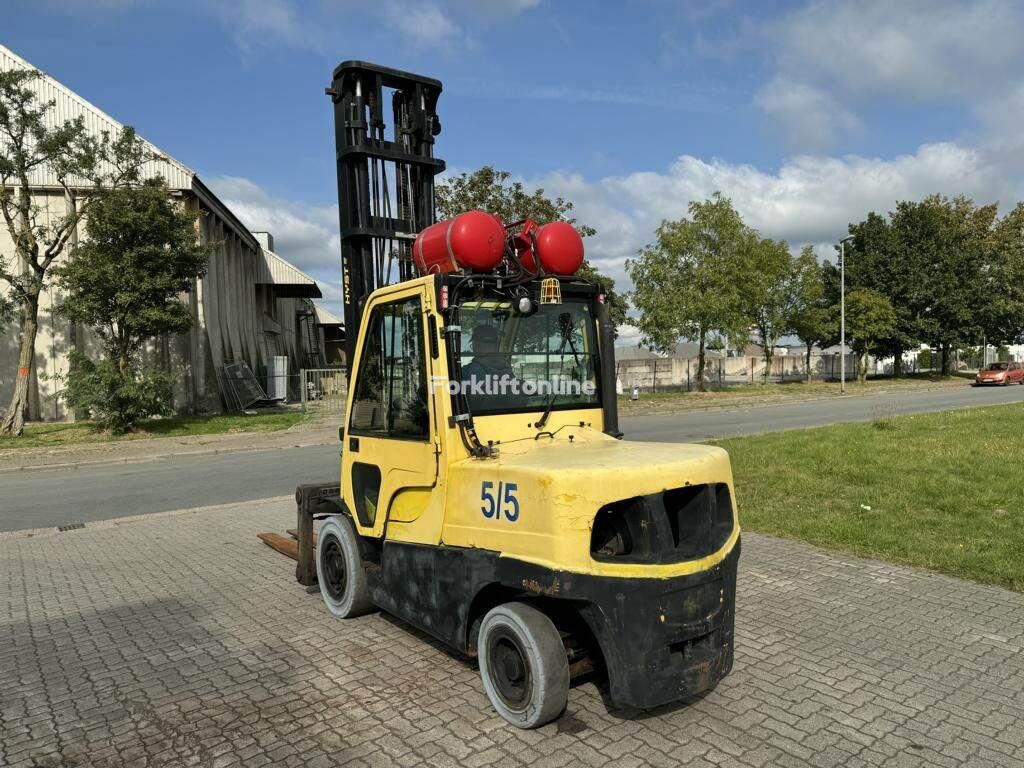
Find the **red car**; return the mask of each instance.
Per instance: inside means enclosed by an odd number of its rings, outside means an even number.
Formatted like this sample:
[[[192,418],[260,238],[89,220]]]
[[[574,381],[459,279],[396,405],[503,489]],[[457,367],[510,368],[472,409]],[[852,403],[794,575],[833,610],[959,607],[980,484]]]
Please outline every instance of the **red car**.
[[[1021,363],[1010,361],[998,361],[990,364],[986,369],[979,371],[974,384],[979,385],[989,384],[998,385],[1006,385],[1015,383],[1024,385],[1024,367]]]

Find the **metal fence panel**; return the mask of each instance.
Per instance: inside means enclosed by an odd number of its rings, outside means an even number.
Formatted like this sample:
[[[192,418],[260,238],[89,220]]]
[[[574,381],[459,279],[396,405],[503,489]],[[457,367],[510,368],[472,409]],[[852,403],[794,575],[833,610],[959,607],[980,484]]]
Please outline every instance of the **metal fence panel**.
[[[765,382],[776,383],[807,379],[807,359],[802,355],[776,355],[767,371],[763,358],[750,356],[732,357],[709,356],[705,359],[704,374],[705,386],[710,389]],[[697,385],[698,360],[693,358],[620,359],[617,363],[617,376],[625,393],[636,387],[645,392],[693,390]],[[840,379],[841,363],[840,354],[813,354],[810,361],[810,375],[813,380],[836,380]],[[853,381],[857,376],[857,355],[850,353],[846,357],[846,378]],[[881,370],[869,369],[869,373],[881,373]]]
[[[347,372],[344,367],[334,368],[302,369],[300,373],[301,394],[303,410],[309,412],[343,414],[345,407],[347,395]]]

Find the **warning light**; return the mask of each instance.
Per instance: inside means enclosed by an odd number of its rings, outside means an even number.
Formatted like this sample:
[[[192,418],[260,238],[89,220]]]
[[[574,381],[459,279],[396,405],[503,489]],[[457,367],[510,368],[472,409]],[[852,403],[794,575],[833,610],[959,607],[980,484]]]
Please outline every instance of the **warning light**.
[[[540,304],[561,304],[562,300],[560,290],[560,283],[556,278],[548,277],[541,280],[541,289]]]

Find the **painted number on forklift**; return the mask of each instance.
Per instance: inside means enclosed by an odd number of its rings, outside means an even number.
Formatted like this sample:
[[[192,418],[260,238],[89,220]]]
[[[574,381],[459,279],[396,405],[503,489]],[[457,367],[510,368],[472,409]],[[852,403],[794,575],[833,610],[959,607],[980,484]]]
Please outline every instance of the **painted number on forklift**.
[[[515,522],[519,519],[520,509],[517,495],[518,483],[498,481],[497,486],[497,492],[495,493],[495,483],[491,481],[482,481],[481,499],[484,503],[480,509],[485,518],[499,520],[503,516],[510,522]]]

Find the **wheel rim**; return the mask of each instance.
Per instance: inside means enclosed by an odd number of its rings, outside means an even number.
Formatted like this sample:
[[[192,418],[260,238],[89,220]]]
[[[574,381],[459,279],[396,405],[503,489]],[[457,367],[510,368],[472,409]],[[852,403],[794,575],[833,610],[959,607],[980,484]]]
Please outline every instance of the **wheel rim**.
[[[511,710],[523,710],[532,697],[533,681],[531,670],[518,637],[503,628],[497,628],[488,639],[487,659],[489,676],[500,699]]]
[[[338,603],[344,599],[347,583],[347,572],[344,554],[337,538],[333,536],[328,536],[322,545],[323,548],[321,558],[324,580],[324,587],[329,597]]]

